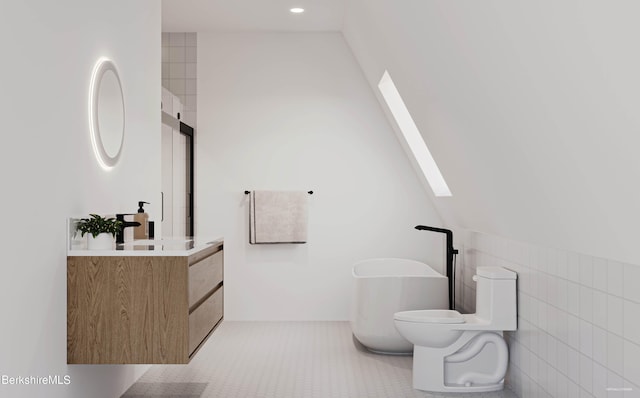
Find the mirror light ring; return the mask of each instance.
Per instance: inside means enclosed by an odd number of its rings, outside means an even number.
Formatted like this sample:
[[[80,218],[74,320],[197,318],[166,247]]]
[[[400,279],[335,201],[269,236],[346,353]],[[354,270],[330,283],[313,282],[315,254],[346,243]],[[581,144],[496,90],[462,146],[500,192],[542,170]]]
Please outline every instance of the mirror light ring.
[[[93,148],[98,162],[103,169],[108,170],[114,167],[121,155],[124,141],[125,113],[124,97],[121,82],[115,63],[106,57],[101,57],[96,63],[93,70],[90,85],[89,114],[90,124],[90,134]],[[105,73],[111,70],[116,77],[122,101],[122,113],[123,117],[122,124],[122,133],[118,151],[115,156],[110,156],[106,151],[100,133],[98,115],[98,104],[101,80]]]

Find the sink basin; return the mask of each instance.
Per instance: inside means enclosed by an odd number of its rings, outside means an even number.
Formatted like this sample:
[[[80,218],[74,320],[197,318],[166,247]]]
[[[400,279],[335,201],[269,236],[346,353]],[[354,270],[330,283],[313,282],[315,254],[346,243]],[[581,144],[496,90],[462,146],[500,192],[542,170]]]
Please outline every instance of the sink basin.
[[[122,245],[142,246],[151,245],[183,245],[189,243],[193,241],[192,239],[161,239],[159,240],[136,240],[128,242],[123,243]]]
[[[193,239],[140,239],[132,241],[117,244],[119,247],[130,246],[178,246],[193,245]]]

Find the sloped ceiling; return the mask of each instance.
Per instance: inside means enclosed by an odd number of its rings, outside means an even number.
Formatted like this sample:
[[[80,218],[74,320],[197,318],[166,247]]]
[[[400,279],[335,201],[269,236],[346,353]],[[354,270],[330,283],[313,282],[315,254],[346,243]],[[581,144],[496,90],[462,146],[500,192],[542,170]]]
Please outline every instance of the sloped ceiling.
[[[283,32],[298,31],[340,31],[342,27],[344,6],[344,0],[168,0],[162,0],[162,26],[163,32],[196,32],[219,31],[279,31]],[[301,14],[290,14],[289,9],[294,7],[303,7],[306,11]]]
[[[629,1],[518,1],[488,0],[472,2],[408,0],[401,3],[384,0],[347,0],[343,32],[374,91],[385,69],[389,71],[454,194],[452,198],[433,198],[448,224],[520,240],[640,264],[640,251],[636,250],[640,212],[640,63],[640,51],[638,46],[640,3]]]

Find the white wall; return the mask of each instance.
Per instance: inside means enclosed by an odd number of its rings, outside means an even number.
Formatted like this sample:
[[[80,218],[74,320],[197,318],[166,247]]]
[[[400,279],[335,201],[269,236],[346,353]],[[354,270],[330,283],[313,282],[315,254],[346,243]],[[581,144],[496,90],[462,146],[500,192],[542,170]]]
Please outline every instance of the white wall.
[[[68,386],[27,385],[17,386],[0,385],[0,396],[23,397],[117,397],[147,368],[143,366],[106,366],[66,365],[66,219],[71,216],[83,216],[92,213],[135,212],[138,199],[151,202],[149,209],[151,219],[159,220],[160,182],[160,4],[154,1],[28,1],[3,1],[0,16],[0,46],[3,50],[3,61],[0,67],[0,111],[3,122],[3,149],[0,158],[2,226],[0,245],[3,255],[0,271],[0,312],[2,319],[0,330],[0,374],[11,377],[28,376],[70,375],[72,384]],[[96,162],[91,146],[87,116],[89,81],[94,63],[100,56],[110,56],[118,66],[125,96],[126,127],[125,146],[120,163],[110,172],[103,171]]]
[[[236,320],[346,320],[349,316],[351,267],[356,261],[372,257],[405,257],[426,261],[440,267],[442,263],[441,237],[415,231],[413,227],[420,223],[439,225],[441,221],[421,186],[341,34],[331,33],[216,34],[198,32],[198,43],[197,228],[199,235],[223,234],[225,238],[225,318]],[[255,189],[292,190],[311,190],[308,243],[301,245],[248,245],[248,200],[243,191]]]
[[[640,256],[636,243],[640,196],[640,166],[635,148],[640,147],[640,114],[634,109],[640,100],[640,53],[635,50],[640,27],[633,16],[640,12],[640,3],[629,1],[512,2],[497,0],[461,3],[440,0],[407,2],[401,7],[383,0],[348,0],[344,34],[373,88],[388,69],[453,192],[452,200],[435,202],[448,224],[519,240],[639,264]]]

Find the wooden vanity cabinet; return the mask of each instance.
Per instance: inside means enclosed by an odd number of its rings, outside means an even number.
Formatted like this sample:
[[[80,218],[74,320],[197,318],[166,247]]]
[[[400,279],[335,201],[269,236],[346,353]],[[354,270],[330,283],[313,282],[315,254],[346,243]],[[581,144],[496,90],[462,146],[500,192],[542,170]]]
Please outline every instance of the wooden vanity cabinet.
[[[223,317],[224,291],[223,285],[224,251],[222,241],[188,256],[69,256],[67,263],[67,363],[72,364],[187,364]]]

